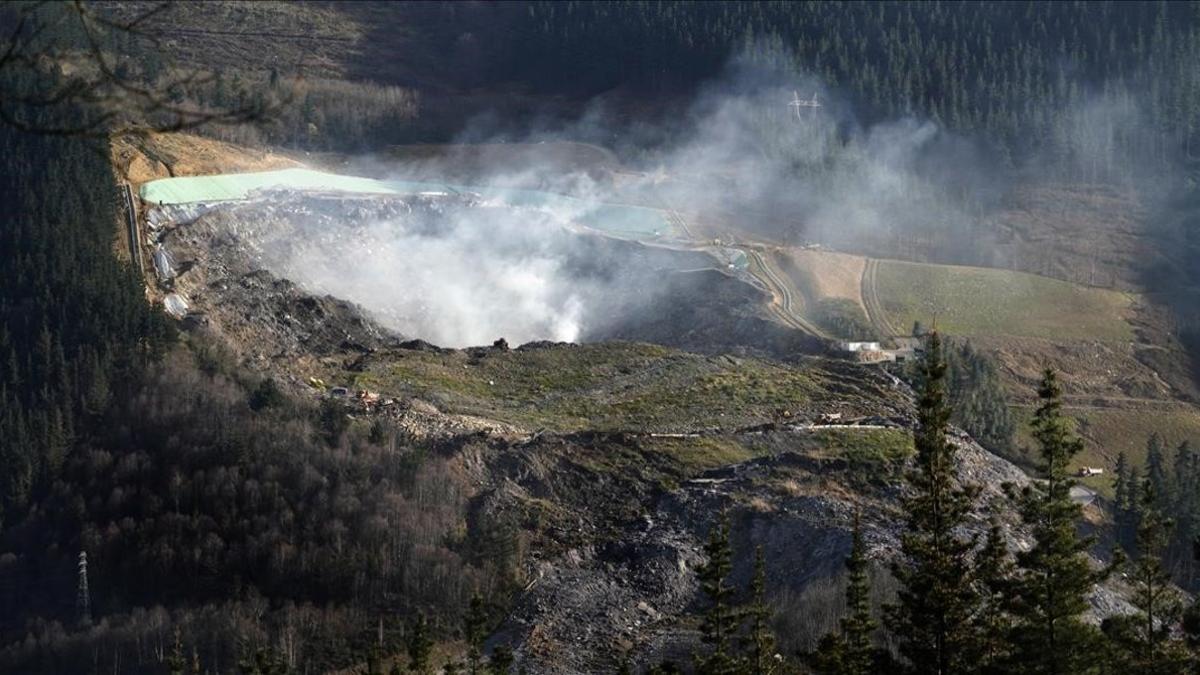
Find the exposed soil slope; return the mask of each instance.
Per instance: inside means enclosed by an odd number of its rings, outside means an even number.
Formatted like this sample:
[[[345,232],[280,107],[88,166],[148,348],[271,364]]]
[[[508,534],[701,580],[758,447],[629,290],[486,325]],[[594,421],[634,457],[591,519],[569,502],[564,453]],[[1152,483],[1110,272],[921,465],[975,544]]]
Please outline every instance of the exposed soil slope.
[[[154,179],[176,176],[205,175],[233,172],[241,172],[298,167],[301,163],[275,151],[249,148],[186,133],[164,133],[140,137],[121,137],[114,140],[112,146],[114,165],[120,179],[136,186]]]

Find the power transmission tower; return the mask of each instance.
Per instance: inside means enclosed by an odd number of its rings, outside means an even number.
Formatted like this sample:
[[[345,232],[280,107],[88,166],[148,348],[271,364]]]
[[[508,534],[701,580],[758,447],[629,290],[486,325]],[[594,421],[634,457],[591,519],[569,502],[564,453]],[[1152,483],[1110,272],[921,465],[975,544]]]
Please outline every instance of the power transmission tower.
[[[797,91],[793,91],[794,96],[793,100],[789,102],[789,106],[794,108],[797,116],[798,120],[802,121],[801,112],[801,108],[809,108],[814,110],[823,106],[818,100],[817,94],[815,91],[811,100],[801,99]]]
[[[87,557],[86,552],[80,551],[78,561],[78,574],[77,597],[76,601],[79,620],[82,624],[87,625],[91,624],[90,601],[90,594],[88,585],[87,566]]]

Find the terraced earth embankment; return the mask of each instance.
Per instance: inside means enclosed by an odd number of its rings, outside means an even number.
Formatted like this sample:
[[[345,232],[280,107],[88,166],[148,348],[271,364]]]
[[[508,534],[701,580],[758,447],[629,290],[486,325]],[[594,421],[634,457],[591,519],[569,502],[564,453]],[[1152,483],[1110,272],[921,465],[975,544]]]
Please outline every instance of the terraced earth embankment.
[[[810,335],[827,339],[832,338],[828,333],[807,319],[804,315],[803,296],[796,292],[790,281],[786,281],[773,267],[769,259],[769,255],[764,255],[761,251],[750,248],[744,248],[750,262],[749,271],[762,282],[771,296],[770,309],[783,323]]]
[[[866,258],[861,284],[861,296],[869,321],[881,337],[902,335],[892,323],[880,299],[878,284],[878,278],[879,260],[874,258]]]

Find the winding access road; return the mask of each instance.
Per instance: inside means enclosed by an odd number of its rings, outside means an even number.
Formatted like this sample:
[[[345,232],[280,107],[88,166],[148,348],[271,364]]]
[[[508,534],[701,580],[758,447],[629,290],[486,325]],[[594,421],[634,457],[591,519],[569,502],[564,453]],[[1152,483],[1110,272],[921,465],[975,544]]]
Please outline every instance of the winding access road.
[[[131,260],[139,275],[145,276],[144,265],[141,253],[140,236],[137,221],[137,214],[131,186],[127,183],[122,183],[121,187],[126,215],[127,236]]]
[[[889,321],[879,298],[877,277],[878,273],[879,261],[874,258],[867,258],[861,279],[860,292],[870,322],[881,338],[902,335]]]
[[[763,244],[746,244],[737,242],[735,237],[729,235],[727,248],[734,248],[743,252],[748,260],[747,272],[758,280],[771,296],[768,306],[770,312],[786,326],[819,338],[834,339],[830,335],[803,316],[804,301],[802,296],[793,289],[789,281],[778,273],[772,266],[768,257],[762,254]],[[665,198],[660,196],[662,210],[669,222],[682,232],[685,243],[681,246],[665,246],[661,243],[649,244],[682,250],[712,250],[709,242],[699,240],[682,215]]]
[[[745,247],[738,247],[745,252],[750,262],[749,271],[765,285],[772,298],[770,305],[775,315],[786,325],[809,334],[826,339],[833,339],[827,333],[803,317],[803,307],[802,300],[797,304],[796,296],[789,284],[784,281],[771,266],[768,260],[760,251]]]

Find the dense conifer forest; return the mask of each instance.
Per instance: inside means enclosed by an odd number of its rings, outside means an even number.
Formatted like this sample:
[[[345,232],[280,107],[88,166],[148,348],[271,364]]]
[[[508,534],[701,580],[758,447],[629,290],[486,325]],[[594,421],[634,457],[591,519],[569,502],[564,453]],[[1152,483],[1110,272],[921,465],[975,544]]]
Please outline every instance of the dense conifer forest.
[[[0,524],[11,525],[48,491],[77,441],[94,434],[114,395],[126,393],[131,377],[162,353],[175,333],[167,320],[143,300],[140,281],[129,265],[120,263],[113,254],[123,246],[114,223],[121,223],[120,198],[103,142],[23,133],[0,126],[0,200],[5,206],[0,238],[0,348],[4,365],[0,378]],[[6,88],[20,86],[11,81],[0,85]]]
[[[734,57],[802,77],[848,97],[865,122],[917,114],[959,133],[984,135],[1013,165],[1032,152],[1068,165],[1073,157],[1093,155],[1104,162],[1080,168],[1088,178],[1125,174],[1121,167],[1162,166],[1195,153],[1200,120],[1200,4],[1164,1],[1139,3],[1039,2],[967,3],[950,2],[802,3],[781,2],[689,3],[667,2],[549,2],[530,5],[526,24],[532,35],[511,58],[515,74],[553,88],[593,91],[622,86],[649,93],[689,88],[720,73]],[[572,67],[545,72],[528,70],[566,62]],[[1062,113],[1079,110],[1073,121]]]

